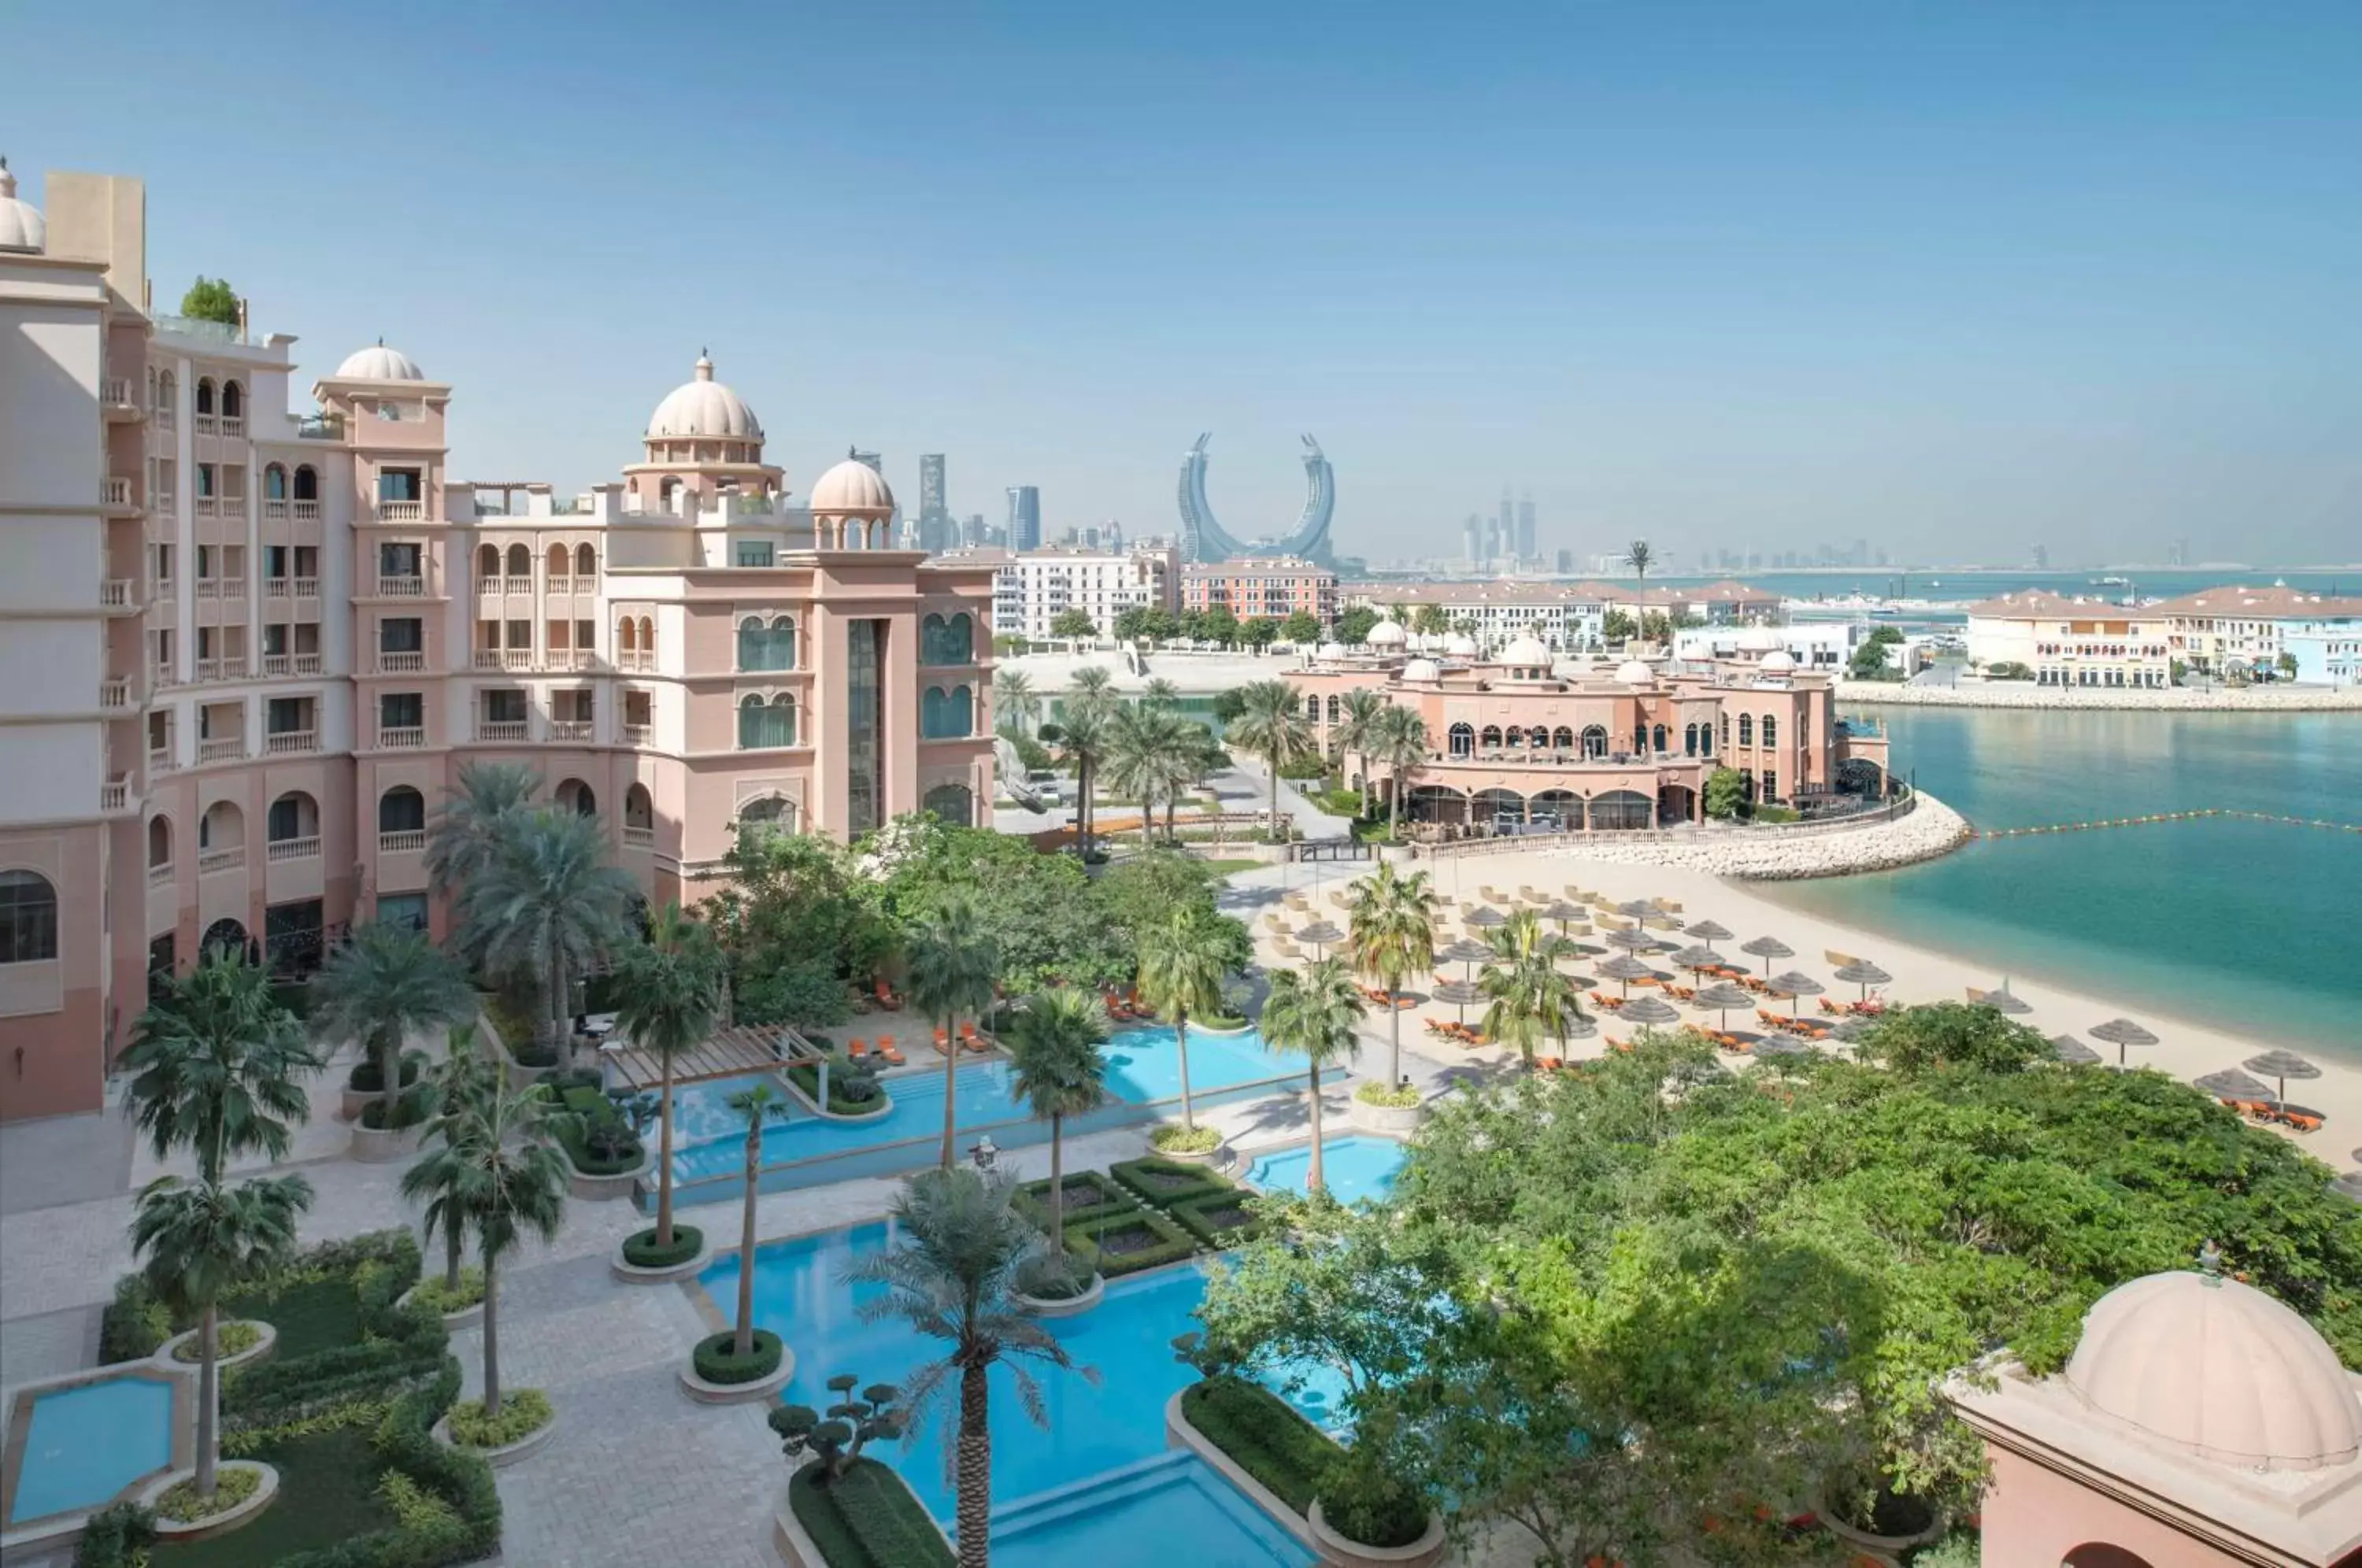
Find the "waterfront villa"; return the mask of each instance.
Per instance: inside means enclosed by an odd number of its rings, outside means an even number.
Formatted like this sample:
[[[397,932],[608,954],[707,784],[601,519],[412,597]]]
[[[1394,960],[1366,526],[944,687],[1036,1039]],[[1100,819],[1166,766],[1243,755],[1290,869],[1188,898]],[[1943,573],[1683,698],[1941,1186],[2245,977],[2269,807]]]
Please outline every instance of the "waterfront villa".
[[[302,969],[338,927],[374,917],[443,925],[422,865],[428,816],[467,759],[522,761],[546,781],[541,797],[608,823],[617,858],[651,900],[696,896],[744,819],[846,837],[917,809],[971,823],[992,797],[990,569],[890,548],[891,491],[871,468],[848,458],[794,501],[754,411],[699,357],[690,380],[660,398],[622,479],[566,497],[544,483],[466,484],[448,476],[447,423],[455,389],[381,343],[355,351],[311,385],[316,412],[290,415],[294,338],[148,309],[144,187],[136,178],[52,174],[45,215],[0,187],[0,515],[9,569],[0,580],[0,665],[17,676],[0,700],[0,1114],[13,1119],[96,1108],[105,1067],[146,1000],[149,974],[189,963],[206,941],[256,942],[281,966]]]
[[[2196,670],[2218,676],[2243,669],[2281,673],[2283,654],[2293,662],[2292,679],[2312,683],[2351,686],[2362,681],[2362,597],[2324,595],[2279,585],[2261,587],[2229,585],[2180,596],[2152,608],[2167,619],[2169,644],[2174,656]]]
[[[2017,665],[2031,670],[2037,684],[2054,686],[2164,688],[2171,684],[2168,618],[2158,606],[2125,607],[2097,598],[2068,597],[2040,590],[2029,590],[1974,603],[1967,611],[1966,643],[1970,662],[1976,666]]]
[[[1471,637],[1485,650],[1499,649],[1519,637],[1534,637],[1551,652],[1600,651],[1606,647],[1605,617],[1618,611],[1636,619],[1648,613],[1672,615],[1701,625],[1734,626],[1776,621],[1783,606],[1780,595],[1728,580],[1696,587],[1648,589],[1595,582],[1566,583],[1507,579],[1480,581],[1364,584],[1348,592],[1349,606],[1416,612],[1432,606],[1444,616],[1451,630],[1441,635],[1413,634],[1412,648],[1447,654],[1446,638],[1452,634]]]

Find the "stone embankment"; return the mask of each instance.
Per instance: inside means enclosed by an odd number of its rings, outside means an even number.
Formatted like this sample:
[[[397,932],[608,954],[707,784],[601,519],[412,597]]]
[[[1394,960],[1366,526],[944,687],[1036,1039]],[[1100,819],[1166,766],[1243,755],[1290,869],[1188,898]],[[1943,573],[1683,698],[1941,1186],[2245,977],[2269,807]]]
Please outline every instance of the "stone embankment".
[[[2330,711],[2362,712],[2362,688],[2291,688],[2283,686],[2162,689],[2048,687],[2027,682],[1969,682],[1954,687],[1839,680],[1835,698],[1842,707],[1891,706],[1954,707],[2053,710],[2126,710],[2175,712],[2284,712]]]
[[[1922,790],[1914,810],[1899,817],[1856,827],[1801,831],[1750,827],[1718,829],[1683,837],[1633,834],[1628,838],[1595,837],[1562,852],[1573,857],[1598,862],[1678,867],[1736,878],[1763,880],[1798,879],[1895,868],[1940,856],[1970,839],[1971,828],[1960,814]]]

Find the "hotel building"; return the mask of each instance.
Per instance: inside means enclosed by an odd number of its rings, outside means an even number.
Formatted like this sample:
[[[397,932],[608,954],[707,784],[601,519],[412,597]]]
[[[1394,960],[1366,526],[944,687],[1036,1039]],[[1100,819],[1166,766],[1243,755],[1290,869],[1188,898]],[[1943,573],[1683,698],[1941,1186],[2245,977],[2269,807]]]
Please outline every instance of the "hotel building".
[[[1119,551],[1062,546],[1019,553],[990,551],[954,557],[953,561],[994,565],[993,633],[1039,642],[1053,639],[1052,624],[1067,610],[1081,610],[1103,635],[1109,635],[1119,613],[1134,607],[1178,611],[1181,570],[1178,546],[1154,542]]]
[[[1282,619],[1299,612],[1310,613],[1325,626],[1332,624],[1340,612],[1339,580],[1335,570],[1299,557],[1240,558],[1211,564],[1190,564],[1183,568],[1181,577],[1182,610],[1199,612],[1228,610],[1237,620]]]
[[[1998,664],[2016,664],[2032,670],[2036,684],[2055,686],[2164,688],[2171,684],[2168,618],[2158,606],[2125,607],[2094,598],[2070,598],[2036,589],[1973,603],[1967,611],[1966,643],[1970,664],[1987,668]]]
[[[1500,579],[1482,581],[1363,585],[1353,592],[1351,604],[1382,610],[1396,607],[1414,613],[1431,606],[1442,614],[1453,631],[1427,638],[1428,650],[1463,657],[1476,650],[1446,641],[1454,635],[1473,640],[1477,649],[1496,650],[1521,637],[1534,637],[1553,652],[1601,651],[1606,646],[1606,617],[1614,611],[1637,620],[1649,613],[1676,615],[1700,626],[1737,626],[1777,620],[1783,605],[1780,595],[1727,580],[1697,587],[1644,589],[1596,582],[1566,583]]]
[[[2362,598],[2330,596],[2277,585],[2259,588],[2230,584],[2168,600],[2150,609],[2165,618],[2170,654],[2196,670],[2219,677],[2235,669],[2281,672],[2283,654],[2294,663],[2293,679],[2323,684],[2351,685],[2362,679]]]
[[[743,820],[846,837],[921,808],[966,823],[992,797],[990,571],[889,548],[894,497],[874,469],[848,458],[794,502],[756,414],[700,358],[690,380],[661,398],[621,480],[562,499],[545,483],[466,484],[447,474],[446,425],[455,390],[383,344],[360,348],[311,385],[316,414],[289,415],[293,338],[147,312],[144,190],[136,179],[52,174],[46,221],[0,176],[0,535],[9,570],[0,576],[0,1117],[92,1110],[154,973],[187,964],[210,941],[245,942],[298,971],[348,922],[396,918],[444,927],[422,866],[428,817],[469,759],[523,762],[546,780],[542,798],[608,823],[616,858],[652,900],[699,897]]]

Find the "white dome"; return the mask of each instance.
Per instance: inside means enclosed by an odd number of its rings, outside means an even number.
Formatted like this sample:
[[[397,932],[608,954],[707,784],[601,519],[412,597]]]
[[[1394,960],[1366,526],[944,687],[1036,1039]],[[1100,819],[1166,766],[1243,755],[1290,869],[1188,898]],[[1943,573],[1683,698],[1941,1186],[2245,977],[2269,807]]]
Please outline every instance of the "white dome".
[[[1782,674],[1793,672],[1797,666],[1794,657],[1783,649],[1775,649],[1764,655],[1759,662],[1758,668],[1766,673]]]
[[[1498,662],[1506,666],[1521,667],[1547,667],[1551,661],[1551,652],[1541,641],[1529,635],[1516,638],[1502,650]]]
[[[1404,681],[1435,681],[1441,678],[1440,667],[1432,659],[1418,657],[1410,659],[1402,667],[1400,675]]]
[[[387,347],[381,341],[347,356],[337,368],[337,377],[342,379],[414,381],[425,379],[421,368],[405,354]]]
[[[1638,686],[1651,684],[1654,679],[1654,673],[1645,662],[1636,659],[1626,661],[1619,666],[1616,673],[1616,679],[1622,683]]]
[[[1346,648],[1341,643],[1331,641],[1319,644],[1316,650],[1316,657],[1324,659],[1342,658],[1346,654]]]
[[[2065,1375],[2070,1387],[2089,1407],[2201,1459],[2245,1467],[2308,1470],[2345,1463],[2362,1452],[2362,1402],[2334,1351],[2297,1312],[2263,1292],[2233,1280],[2177,1271],[2146,1276],[2113,1289],[2092,1307]]]
[[[1443,651],[1447,657],[1473,658],[1479,656],[1479,646],[1473,636],[1464,633],[1454,633],[1445,641]]]
[[[1736,646],[1742,651],[1762,653],[1781,647],[1781,640],[1776,632],[1770,627],[1760,625],[1752,625],[1740,632]]]
[[[815,481],[810,499],[810,510],[816,513],[876,511],[890,513],[895,503],[890,491],[883,478],[867,465],[848,457],[829,469]]]
[[[649,438],[676,437],[712,437],[753,441],[763,440],[763,431],[751,407],[728,386],[713,380],[713,363],[701,353],[692,380],[676,388],[658,403],[650,417],[645,436]]]
[[[1407,635],[1403,626],[1389,616],[1381,618],[1371,629],[1366,639],[1367,646],[1374,647],[1400,647],[1406,644]]]
[[[46,242],[46,222],[42,212],[29,203],[17,199],[16,176],[6,169],[5,160],[0,160],[0,251],[23,251],[39,253],[44,250]]]

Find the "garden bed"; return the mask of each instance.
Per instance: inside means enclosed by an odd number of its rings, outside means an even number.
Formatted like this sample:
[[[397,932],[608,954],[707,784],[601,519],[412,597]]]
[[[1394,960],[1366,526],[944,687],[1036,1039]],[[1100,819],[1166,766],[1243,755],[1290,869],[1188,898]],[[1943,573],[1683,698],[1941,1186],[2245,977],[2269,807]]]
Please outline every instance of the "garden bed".
[[[829,1078],[829,1098],[824,1108],[819,1104],[820,1066],[817,1062],[804,1061],[789,1064],[785,1072],[786,1079],[798,1090],[807,1103],[833,1117],[866,1121],[882,1117],[892,1111],[892,1099],[870,1078],[872,1092],[865,1099],[849,1099],[841,1092],[846,1067],[842,1064],[832,1064]]]
[[[578,1085],[562,1089],[559,1103],[577,1119],[559,1121],[557,1130],[557,1140],[578,1175],[597,1177],[618,1176],[637,1171],[646,1159],[646,1151],[611,1100],[594,1088]],[[611,1153],[597,1152],[593,1145],[602,1138],[612,1139]]]
[[[955,1560],[944,1536],[906,1485],[885,1463],[858,1457],[850,1463],[844,1474],[824,1487],[819,1484],[821,1466],[810,1464],[797,1471],[789,1483],[789,1503],[795,1518],[832,1568],[950,1568]]]
[[[1106,1278],[1112,1279],[1185,1258],[1197,1252],[1197,1239],[1164,1213],[1149,1208],[1065,1226],[1066,1248],[1076,1267],[1093,1269]]]
[[[1154,1156],[1111,1164],[1109,1174],[1125,1187],[1153,1206],[1165,1209],[1198,1198],[1234,1191],[1237,1186],[1230,1178],[1201,1164]]]
[[[1239,1378],[1224,1376],[1205,1379],[1182,1390],[1181,1411],[1191,1426],[1300,1517],[1308,1511],[1323,1479],[1342,1452],[1341,1447],[1278,1396],[1260,1385]]]
[[[1211,1194],[1171,1206],[1165,1212],[1209,1250],[1220,1251],[1262,1236],[1265,1227],[1248,1207],[1250,1196],[1242,1188]]]
[[[1066,1225],[1131,1212],[1139,1207],[1137,1198],[1109,1177],[1087,1171],[1065,1176],[1060,1221]],[[1047,1224],[1049,1181],[1045,1178],[1024,1184],[1019,1200],[1038,1223]]]

